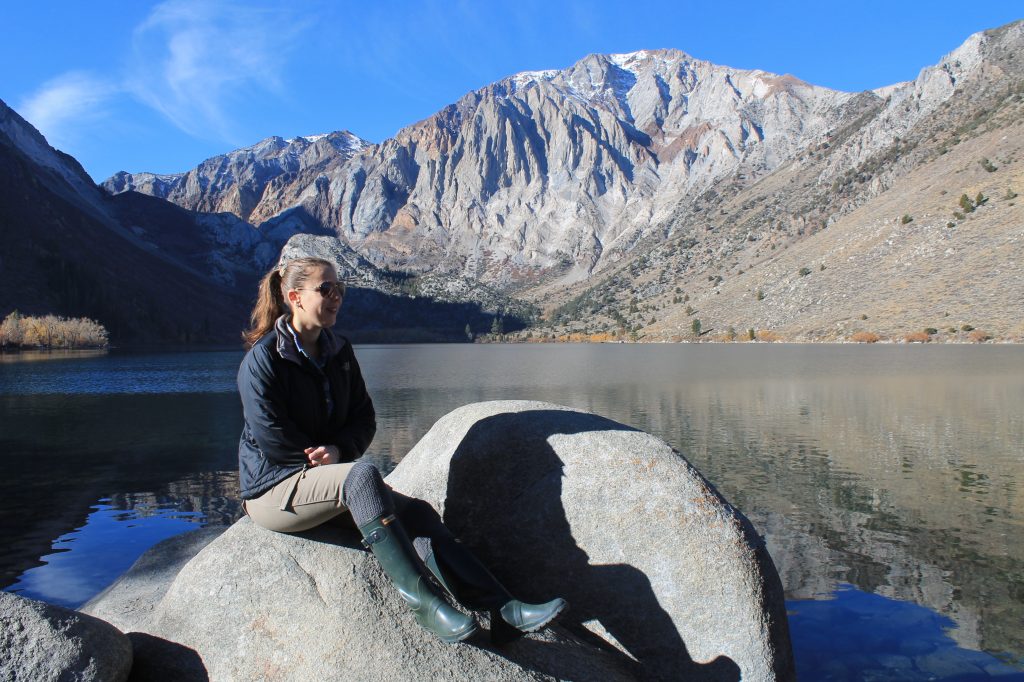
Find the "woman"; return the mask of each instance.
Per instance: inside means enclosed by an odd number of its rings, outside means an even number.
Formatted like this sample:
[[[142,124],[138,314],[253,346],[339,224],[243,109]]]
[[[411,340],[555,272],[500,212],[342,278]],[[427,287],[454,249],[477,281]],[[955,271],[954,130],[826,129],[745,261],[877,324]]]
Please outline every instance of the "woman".
[[[249,330],[243,334],[249,349],[240,366],[237,382],[243,405],[244,425],[239,447],[240,484],[244,510],[256,524],[278,532],[296,532],[309,529],[347,512],[386,573],[412,609],[418,622],[446,642],[460,642],[478,630],[477,621],[449,605],[427,575],[431,575],[468,608],[491,611],[491,636],[499,642],[545,627],[568,606],[561,598],[542,604],[528,604],[515,599],[449,532],[429,504],[390,491],[374,465],[358,460],[367,449],[376,430],[374,409],[349,341],[331,332],[346,290],[330,261],[301,257],[271,271],[262,279]]]

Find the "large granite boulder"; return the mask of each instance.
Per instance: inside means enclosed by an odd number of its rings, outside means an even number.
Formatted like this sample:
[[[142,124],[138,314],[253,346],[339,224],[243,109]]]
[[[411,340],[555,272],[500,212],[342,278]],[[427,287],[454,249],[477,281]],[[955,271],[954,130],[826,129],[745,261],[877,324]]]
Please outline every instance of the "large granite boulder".
[[[641,677],[657,679],[773,681],[796,679],[781,582],[759,534],[682,456],[658,438],[593,414],[539,402],[498,401],[466,405],[439,420],[386,479],[400,492],[427,500],[441,512],[445,522],[516,593],[536,600],[562,594],[573,606],[565,624],[579,623],[638,661]]]
[[[445,521],[519,597],[533,601],[566,596],[572,607],[559,626],[496,649],[481,636],[460,645],[446,645],[421,629],[351,527],[330,524],[301,535],[267,532],[244,518],[217,538],[196,537],[158,546],[86,610],[130,632],[137,660],[132,679],[298,680],[571,679],[791,680],[795,678],[781,585],[760,536],[681,456],[657,438],[598,416],[546,403],[502,401],[465,406],[441,419],[386,479],[397,491],[429,501],[442,513]]]
[[[525,638],[499,650],[490,646],[482,635],[463,645],[446,645],[419,626],[372,556],[362,549],[355,529],[328,525],[303,534],[289,535],[263,530],[246,518],[238,521],[186,563],[168,587],[161,576],[136,565],[124,577],[141,595],[167,591],[153,608],[127,613],[122,607],[135,600],[117,585],[85,608],[130,632],[137,654],[131,680],[381,680],[487,679],[496,681],[570,679],[629,680],[628,662],[558,629]],[[165,555],[195,547],[195,542],[158,550]],[[151,575],[156,584],[146,584]]]
[[[83,613],[25,598],[12,593],[0,592],[0,680],[15,682],[119,682],[126,679],[132,666],[132,646],[127,637],[109,623]]]

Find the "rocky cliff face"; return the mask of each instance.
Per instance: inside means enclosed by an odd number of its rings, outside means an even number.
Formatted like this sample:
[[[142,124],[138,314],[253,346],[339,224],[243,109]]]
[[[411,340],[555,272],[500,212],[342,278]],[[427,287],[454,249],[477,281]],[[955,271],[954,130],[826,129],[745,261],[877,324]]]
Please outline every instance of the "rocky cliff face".
[[[101,185],[112,194],[135,191],[166,199],[188,209],[209,213],[229,212],[247,221],[268,192],[272,194],[294,179],[296,175],[310,169],[321,169],[344,163],[367,144],[347,131],[286,140],[275,136],[248,147],[206,160],[195,169],[185,173],[162,175],[147,173],[132,174],[120,172]]]
[[[227,211],[258,226],[259,233],[275,244],[301,232],[329,236],[376,268],[477,280],[553,309],[566,302],[578,306],[593,290],[609,291],[603,325],[655,333],[649,316],[624,317],[632,301],[682,314],[682,293],[717,287],[727,272],[747,271],[774,263],[779,252],[872,205],[915,170],[929,163],[951,173],[951,157],[939,158],[962,141],[989,130],[1014,126],[1013,99],[1024,80],[1024,21],[975,35],[913,81],[857,94],[830,91],[784,76],[713,65],[674,50],[588,56],[568,69],[521,73],[480,89],[376,146],[343,133],[288,142],[273,137],[253,147],[209,160],[185,175],[120,174],[104,183],[110,193],[134,188],[201,211]],[[815,337],[823,332],[777,316],[749,321]],[[1014,183],[1012,153],[1005,160],[1003,183]]]
[[[681,196],[701,191],[743,166],[754,172],[768,172],[838,124],[852,95],[810,86],[792,77],[716,66],[671,49],[620,55],[591,55],[565,71],[521,73],[475,92],[380,145],[366,145],[342,132],[310,144],[271,138],[254,147],[211,159],[183,176],[117,175],[104,184],[111,193],[132,189],[161,196],[194,210],[229,211],[254,222],[279,221],[284,210],[300,211],[334,232],[377,265],[418,270],[444,268],[495,282],[518,283],[555,268],[583,277],[599,266],[609,251],[623,251]]]

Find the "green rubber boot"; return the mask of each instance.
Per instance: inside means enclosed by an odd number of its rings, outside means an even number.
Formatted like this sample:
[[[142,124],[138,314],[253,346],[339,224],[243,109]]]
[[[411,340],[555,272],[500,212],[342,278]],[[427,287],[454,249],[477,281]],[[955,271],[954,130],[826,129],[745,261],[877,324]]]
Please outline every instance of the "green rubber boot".
[[[455,539],[431,542],[431,550],[424,560],[425,564],[444,587],[461,603],[469,609],[489,610],[491,618],[491,639],[496,643],[506,643],[519,637],[524,633],[537,631],[550,624],[567,609],[568,604],[565,599],[559,598],[540,604],[532,604],[515,599],[508,591],[473,554]]]
[[[479,629],[473,618],[460,612],[450,605],[439,595],[422,569],[422,565],[401,525],[393,515],[376,518],[359,527],[365,544],[374,555],[403,598],[409,605],[418,623],[447,643],[454,643],[467,639]]]

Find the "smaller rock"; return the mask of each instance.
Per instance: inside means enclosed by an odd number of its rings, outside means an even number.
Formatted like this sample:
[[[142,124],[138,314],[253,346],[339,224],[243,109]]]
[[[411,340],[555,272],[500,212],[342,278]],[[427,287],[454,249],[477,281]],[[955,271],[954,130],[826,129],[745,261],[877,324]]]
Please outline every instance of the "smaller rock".
[[[81,612],[109,622],[123,632],[128,633],[143,629],[148,622],[154,608],[163,597],[174,578],[184,565],[202,549],[227,529],[222,526],[210,526],[175,536],[156,544],[143,554],[121,578],[81,607]]]
[[[108,622],[71,610],[22,597],[12,593],[0,592],[0,679],[13,682],[36,682],[52,680],[83,682],[94,680],[98,682],[119,682],[127,678],[132,666],[132,646],[128,638]]]

